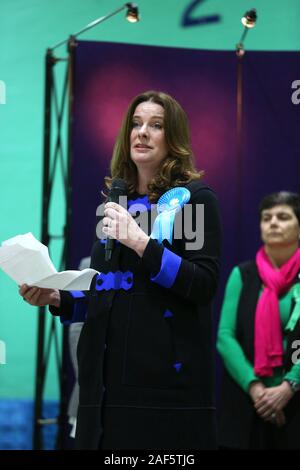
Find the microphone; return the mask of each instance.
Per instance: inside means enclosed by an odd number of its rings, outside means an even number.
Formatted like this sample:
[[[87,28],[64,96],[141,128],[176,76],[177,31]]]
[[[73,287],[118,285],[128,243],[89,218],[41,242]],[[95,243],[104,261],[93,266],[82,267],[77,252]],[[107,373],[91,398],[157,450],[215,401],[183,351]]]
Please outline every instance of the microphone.
[[[122,196],[126,196],[127,192],[127,187],[126,183],[123,179],[117,178],[112,181],[112,185],[108,196],[107,202],[114,202],[119,204],[119,197]],[[105,261],[109,261],[111,259],[113,250],[114,248],[115,240],[112,238],[108,236],[106,240],[105,249]]]

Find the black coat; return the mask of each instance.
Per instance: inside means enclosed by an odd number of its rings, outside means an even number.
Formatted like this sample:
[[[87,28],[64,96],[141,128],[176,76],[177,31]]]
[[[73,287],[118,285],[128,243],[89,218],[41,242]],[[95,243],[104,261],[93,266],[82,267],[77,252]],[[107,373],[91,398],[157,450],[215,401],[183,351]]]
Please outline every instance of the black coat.
[[[118,271],[127,272],[127,280],[132,287],[127,290],[119,289],[97,290],[97,283],[94,277],[88,297],[88,314],[79,340],[78,351],[80,398],[76,437],[76,447],[80,449],[183,449],[212,448],[216,447],[214,384],[214,351],[212,337],[212,320],[211,303],[217,287],[219,275],[220,227],[218,206],[214,193],[201,182],[195,181],[186,185],[191,193],[189,204],[193,206],[192,222],[195,231],[196,215],[196,204],[204,204],[204,246],[199,250],[186,250],[185,239],[173,239],[171,246],[166,240],[161,246],[156,240],[150,239],[142,258],[121,243],[117,243],[111,262],[104,262],[104,244],[97,241],[93,246],[91,267],[105,274]],[[75,299],[68,293],[62,293],[62,303],[59,313],[70,319],[73,314],[75,304],[87,299]],[[161,286],[166,282],[168,287]]]

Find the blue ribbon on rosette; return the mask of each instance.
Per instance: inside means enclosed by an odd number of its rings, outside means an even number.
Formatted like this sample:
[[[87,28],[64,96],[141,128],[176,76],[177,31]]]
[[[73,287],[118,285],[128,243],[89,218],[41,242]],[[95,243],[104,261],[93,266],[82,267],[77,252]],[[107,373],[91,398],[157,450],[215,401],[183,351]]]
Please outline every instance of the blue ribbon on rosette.
[[[158,215],[154,222],[152,231],[150,237],[157,240],[160,244],[166,239],[171,244],[172,242],[173,230],[176,213],[180,211],[183,207],[190,199],[191,195],[190,191],[186,188],[182,187],[176,187],[169,190],[160,197],[157,204],[157,209]]]

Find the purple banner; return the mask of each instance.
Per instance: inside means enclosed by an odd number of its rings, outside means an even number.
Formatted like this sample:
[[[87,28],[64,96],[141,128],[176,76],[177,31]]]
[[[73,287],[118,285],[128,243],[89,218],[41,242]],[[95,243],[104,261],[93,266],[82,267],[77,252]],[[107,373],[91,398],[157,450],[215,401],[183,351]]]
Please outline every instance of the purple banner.
[[[72,137],[74,153],[72,167],[72,212],[69,268],[77,268],[81,258],[88,256],[95,236],[96,207],[103,201],[100,191],[105,190],[103,179],[108,174],[113,145],[123,116],[131,99],[138,94],[149,89],[161,90],[175,97],[181,104],[188,114],[197,168],[206,170],[205,180],[216,192],[220,200],[224,231],[224,242],[222,276],[223,281],[234,264],[253,257],[259,245],[258,203],[265,194],[283,189],[300,191],[298,142],[300,115],[300,107],[292,103],[292,82],[300,77],[300,53],[278,52],[247,52],[243,60],[243,130],[242,171],[238,173],[238,163],[236,129],[236,102],[237,60],[234,51],[202,51],[198,50],[83,41],[77,44],[75,62],[75,98]]]

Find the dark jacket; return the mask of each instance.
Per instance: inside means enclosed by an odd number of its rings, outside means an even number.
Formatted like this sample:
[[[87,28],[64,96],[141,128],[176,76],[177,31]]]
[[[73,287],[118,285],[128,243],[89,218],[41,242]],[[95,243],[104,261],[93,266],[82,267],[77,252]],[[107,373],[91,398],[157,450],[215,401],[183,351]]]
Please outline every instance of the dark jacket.
[[[211,303],[217,287],[219,275],[220,227],[218,206],[214,193],[201,182],[196,181],[185,185],[191,193],[189,204],[193,206],[192,223],[195,232],[196,216],[196,204],[204,204],[204,246],[200,249],[187,251],[185,235],[181,240],[173,238],[172,245],[166,241],[161,245],[151,238],[141,259],[134,251],[118,242],[110,263],[104,261],[104,244],[98,241],[93,245],[91,267],[102,273],[102,280],[94,278],[88,297],[88,314],[79,340],[78,351],[80,398],[76,439],[76,447],[82,449],[104,448],[109,449],[183,449],[212,448],[216,447],[214,384],[214,350],[212,340],[212,326]],[[74,312],[74,303],[85,302],[84,298],[75,299],[68,293],[63,293],[59,313],[70,319]],[[126,274],[120,286],[120,275],[113,288],[109,280],[116,271]]]

